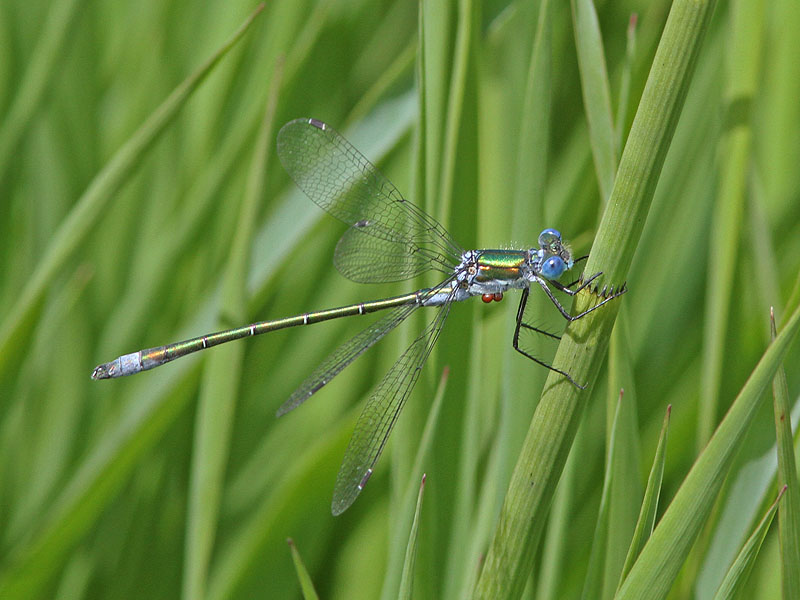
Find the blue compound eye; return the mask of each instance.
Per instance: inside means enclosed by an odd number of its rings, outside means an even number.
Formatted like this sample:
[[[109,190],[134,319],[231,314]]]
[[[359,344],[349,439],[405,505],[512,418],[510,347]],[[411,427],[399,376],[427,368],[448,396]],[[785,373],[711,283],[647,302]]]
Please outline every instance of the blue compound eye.
[[[559,231],[551,228],[547,228],[541,232],[538,239],[540,247],[546,247],[555,242],[561,242],[561,235]]]
[[[563,260],[563,259],[558,256],[552,256],[543,262],[540,271],[543,277],[552,280],[558,279],[568,267]]]

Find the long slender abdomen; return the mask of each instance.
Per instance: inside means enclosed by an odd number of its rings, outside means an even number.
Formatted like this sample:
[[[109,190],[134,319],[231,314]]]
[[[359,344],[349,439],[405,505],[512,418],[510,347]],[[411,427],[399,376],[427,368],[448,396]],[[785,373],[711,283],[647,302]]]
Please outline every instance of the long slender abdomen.
[[[96,380],[121,377],[151,369],[186,355],[227,342],[294,326],[307,325],[341,317],[366,314],[410,303],[425,304],[427,299],[437,294],[432,290],[424,289],[413,293],[395,297],[320,311],[269,321],[264,321],[237,328],[210,334],[171,344],[151,348],[120,356],[112,361],[98,365],[93,371],[91,377]]]

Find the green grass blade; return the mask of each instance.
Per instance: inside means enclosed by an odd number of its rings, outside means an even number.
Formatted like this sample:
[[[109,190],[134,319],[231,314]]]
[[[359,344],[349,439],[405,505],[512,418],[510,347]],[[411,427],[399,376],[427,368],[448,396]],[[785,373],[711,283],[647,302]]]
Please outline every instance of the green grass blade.
[[[414,60],[419,48],[419,40],[411,39],[404,49],[395,59],[389,67],[357,103],[348,116],[347,122],[357,122],[364,118],[387,92],[392,87],[398,85],[398,81],[409,71],[413,68]]]
[[[290,538],[286,540],[290,548],[293,562],[301,587],[304,600],[318,600],[318,595],[314,587],[312,579],[305,566],[293,540]]]
[[[301,4],[288,3],[281,8],[287,12],[274,19],[278,30],[272,32],[279,35],[284,28],[279,25],[283,23],[293,23],[299,18],[302,24],[302,29],[296,34],[289,29],[283,32],[291,37],[286,40],[280,40],[276,47],[281,49],[289,46],[291,50],[286,53],[283,79],[288,83],[296,76],[302,65],[307,60],[325,25],[332,5],[332,0],[322,0],[313,6],[309,15]],[[291,39],[291,44],[279,42],[289,42]]]
[[[548,155],[552,97],[551,77],[552,69],[552,20],[549,0],[545,0],[540,4],[535,36],[530,58],[523,102],[522,119],[519,125],[519,145],[516,157],[516,170],[512,214],[528,214],[530,221],[541,224],[544,220],[543,199],[545,192],[548,164]],[[519,239],[530,234],[529,224],[524,219],[513,219],[511,226],[511,235],[513,239]]]
[[[418,114],[414,139],[411,182],[411,192],[420,204],[424,204],[432,191],[428,187],[429,183],[428,168],[428,144],[432,142],[428,141],[428,79],[426,58],[427,54],[425,18],[426,11],[433,3],[418,0],[417,7],[417,31],[416,58],[414,75],[417,90],[415,96]]]
[[[467,93],[469,83],[474,75],[475,66],[474,61],[475,57],[472,52],[476,9],[470,0],[458,0],[458,15],[452,71],[445,116],[443,152],[441,159],[441,172],[439,200],[439,213],[445,215],[449,214],[456,185],[456,172],[457,156],[464,146],[463,132],[465,115],[473,115],[474,107],[464,103],[475,103],[474,96]]]
[[[637,403],[638,397],[635,390],[626,305],[622,306],[609,343],[608,394],[610,398],[624,392],[624,399],[614,411],[609,400],[606,412],[613,414],[620,410],[616,425],[609,423],[606,428],[607,432],[615,431],[614,441],[607,435],[609,445],[614,444],[608,514],[608,538],[604,556],[604,569],[602,594],[604,598],[614,597],[635,529],[643,495],[641,478],[639,423]]]
[[[617,164],[617,154],[611,105],[610,92],[604,49],[597,14],[592,0],[571,0],[574,33],[585,112],[587,119],[598,184],[602,199],[607,200],[610,196],[613,185]]]
[[[73,556],[65,571],[65,574],[60,583],[58,590],[54,596],[54,600],[66,600],[84,597],[88,597],[89,593],[89,586],[93,569],[93,562],[87,552],[79,552]]]
[[[52,4],[47,13],[47,19],[41,28],[38,42],[23,79],[6,113],[0,122],[0,177],[7,166],[10,158],[29,125],[45,95],[48,86],[52,81],[54,73],[65,50],[64,45],[76,16],[87,3],[82,0],[61,0]]]
[[[241,597],[241,590],[251,570],[262,561],[265,550],[273,543],[278,543],[280,536],[287,524],[296,527],[308,518],[309,505],[325,507],[329,502],[329,490],[325,490],[325,502],[315,502],[311,491],[318,485],[320,464],[326,469],[334,470],[338,465],[360,408],[356,406],[327,428],[325,433],[306,448],[302,448],[296,460],[287,465],[278,482],[272,484],[268,494],[259,497],[259,504],[249,512],[246,521],[236,528],[213,563],[208,583],[208,600],[218,600]],[[327,513],[325,519],[331,518]]]
[[[759,95],[770,118],[758,121],[759,127],[757,132],[761,140],[760,154],[765,165],[770,165],[770,176],[765,179],[767,195],[777,206],[792,202],[798,181],[796,166],[800,161],[800,147],[797,143],[796,126],[800,119],[800,107],[796,100],[800,95],[800,78],[795,77],[798,57],[800,53],[800,45],[794,36],[774,35],[781,31],[797,31],[800,26],[800,6],[795,1],[767,2],[769,35],[765,39],[767,53],[762,63],[762,69],[769,64],[770,75],[760,80]]]
[[[117,191],[134,172],[139,162],[159,136],[172,121],[200,84],[232,47],[241,39],[262,9],[262,4],[221,47],[196,71],[179,85],[117,152],[93,180],[64,220],[45,251],[14,305],[0,325],[0,375],[9,365],[8,359],[13,353],[11,349],[22,344],[29,334],[29,328],[38,305],[49,284],[89,232]]]
[[[777,369],[773,382],[773,405],[777,442],[778,470],[778,485],[783,484],[786,495],[779,514],[779,530],[781,554],[781,567],[783,598],[787,599],[800,597],[800,488],[798,484],[786,374],[782,364]],[[773,341],[777,334],[774,313],[770,314],[771,334]]]
[[[409,547],[403,545],[403,538],[408,536],[407,532],[409,527],[414,528],[416,524],[410,524],[415,493],[418,495],[417,502],[417,510],[419,510],[422,490],[417,484],[417,479],[422,471],[426,462],[430,460],[430,455],[434,432],[438,423],[449,375],[449,369],[445,368],[442,373],[439,384],[433,399],[417,449],[411,470],[412,475],[404,492],[399,511],[409,517],[396,520],[396,526],[392,533],[392,541],[389,546],[389,565],[383,579],[382,598],[393,598],[403,586],[403,578],[410,574],[406,573]],[[413,520],[416,521],[418,515],[414,513]]]
[[[652,466],[648,479],[643,501],[630,547],[620,576],[619,587],[622,584],[645,544],[652,533],[655,523],[662,484],[666,457],[666,447],[671,409],[669,405],[665,415]]]
[[[446,113],[449,84],[448,73],[452,73],[451,58],[449,54],[452,32],[452,25],[449,12],[452,8],[448,2],[419,2],[420,49],[419,70],[419,78],[421,109],[420,129],[421,135],[419,156],[423,166],[420,173],[422,177],[420,183],[424,190],[424,206],[430,207],[430,203],[440,192],[440,169]]]
[[[784,486],[771,506],[740,552],[728,571],[725,578],[714,596],[714,600],[728,600],[740,597],[744,590],[749,576],[752,570],[770,525],[778,508],[778,504],[786,491],[786,486]]]
[[[687,93],[697,59],[715,4],[713,0],[701,2],[682,1],[673,3],[620,162],[612,194],[613,203],[603,217],[585,269],[587,273],[604,271],[604,281],[617,284],[624,280],[643,226],[670,142]]]
[[[692,545],[704,526],[742,440],[763,398],[763,392],[771,380],[800,325],[800,307],[794,311],[787,325],[768,348],[754,370],[706,447],[693,466],[633,567],[618,595],[619,599],[634,598],[641,599],[666,597]]]
[[[413,520],[408,540],[398,596],[401,599],[409,599],[413,597],[413,578],[415,567],[417,551],[417,536],[419,528],[419,523],[426,478],[425,474],[423,474],[419,489]]]
[[[608,547],[610,498],[613,482],[615,455],[621,449],[617,449],[617,435],[623,404],[623,392],[619,391],[611,429],[605,465],[605,474],[600,501],[600,505],[594,533],[592,537],[592,545],[587,574],[584,582],[582,598],[588,600],[601,597],[598,592],[604,589],[603,579],[605,568],[605,559]]]
[[[638,15],[634,13],[630,16],[626,39],[626,49],[625,60],[623,67],[620,85],[619,97],[616,116],[615,131],[617,147],[624,147],[625,136],[628,112],[630,108],[630,91],[632,71],[636,52],[637,29]]]
[[[724,157],[719,174],[719,189],[714,210],[709,259],[714,268],[708,270],[707,295],[704,325],[703,373],[697,443],[698,448],[704,447],[717,421],[719,387],[722,373],[731,300],[735,291],[734,280],[747,186],[753,134],[749,107],[759,85],[761,68],[760,51],[764,29],[764,3],[746,0],[732,3],[729,51],[726,55],[728,76],[724,98],[728,115],[727,131],[720,141],[720,156]]]
[[[21,486],[18,503],[20,507],[13,519],[9,519],[4,531],[7,540],[18,540],[38,524],[42,511],[59,485],[59,474],[66,466],[70,444],[70,436],[64,435],[64,429],[79,422],[76,406],[66,394],[59,398],[59,403],[45,403],[33,415],[37,426],[28,451],[35,464],[44,465],[39,468],[26,464],[24,468],[36,469],[37,476],[30,486]],[[40,317],[38,330],[45,333],[36,333],[31,346],[31,354],[39,359],[26,362],[19,375],[22,380],[35,380],[47,363],[48,351],[52,351],[54,332],[63,328],[77,304],[85,299],[86,287],[92,278],[92,273],[87,269],[81,268],[76,270]]]
[[[800,305],[800,272],[799,270],[788,301],[787,302],[787,311],[783,315],[781,322],[781,327],[783,327],[787,321],[793,307]]]
[[[699,3],[679,0],[673,4],[620,164],[613,190],[586,267],[588,273],[604,271],[606,281],[619,285],[625,278],[638,242],[667,150],[671,141],[714,5],[713,1]],[[552,496],[588,395],[577,390],[562,378],[551,373],[515,469],[479,581],[475,596],[482,598],[518,597],[533,566],[535,552]],[[597,376],[617,310],[612,303],[569,327],[558,348],[554,364],[569,371],[576,380],[592,385]],[[573,311],[588,308],[588,297],[577,298]]]
[[[204,373],[196,420],[189,496],[184,566],[183,597],[187,600],[204,597],[209,563],[217,528],[219,509],[224,484],[236,398],[238,393],[245,348],[244,344],[230,344],[209,356]],[[274,137],[273,132],[274,118],[281,78],[282,68],[278,67],[274,72],[269,98],[254,154],[244,198],[240,208],[237,229],[233,240],[222,286],[219,328],[247,322],[246,297],[249,256],[259,204],[264,192],[269,152]]]
[[[573,526],[572,517],[578,497],[576,493],[577,486],[582,470],[582,461],[585,456],[583,445],[586,437],[585,428],[579,428],[576,438],[566,462],[562,476],[557,487],[543,547],[542,565],[536,585],[536,600],[556,600],[560,598],[558,586],[566,578],[566,574],[572,565],[571,558],[567,553],[566,548],[569,532]]]

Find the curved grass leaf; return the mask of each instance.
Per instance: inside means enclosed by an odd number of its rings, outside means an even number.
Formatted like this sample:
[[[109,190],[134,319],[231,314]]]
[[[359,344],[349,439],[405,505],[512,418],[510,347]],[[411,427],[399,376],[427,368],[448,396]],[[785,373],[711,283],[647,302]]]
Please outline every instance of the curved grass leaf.
[[[418,474],[423,471],[423,465],[429,460],[434,432],[437,426],[449,375],[449,369],[445,367],[439,381],[417,449],[411,470],[412,475],[403,494],[402,503],[399,508],[407,518],[397,520],[397,526],[392,535],[398,536],[391,541],[389,549],[389,566],[383,580],[382,598],[392,598],[398,589],[403,591],[404,579],[412,576],[413,571],[408,571],[409,550],[412,541],[410,537],[405,546],[404,560],[400,561],[401,551],[404,547],[400,538],[403,531],[408,531],[409,526],[416,537],[417,518],[421,503],[425,474],[423,473],[423,484],[417,487],[416,483]],[[417,497],[416,512],[413,516],[413,523],[409,524],[412,514],[411,509],[416,491]],[[401,591],[400,595],[406,593]]]
[[[639,516],[631,543],[620,578],[619,586],[621,586],[642,549],[652,533],[655,523],[663,477],[666,452],[666,447],[671,407],[670,405],[666,411],[653,462],[647,484]]]
[[[594,535],[592,537],[592,546],[587,574],[584,583],[582,598],[588,600],[595,598],[600,598],[604,585],[603,581],[608,544],[609,528],[609,509],[614,470],[613,466],[616,460],[616,454],[623,450],[617,446],[617,434],[620,423],[620,416],[622,412],[624,391],[620,390],[609,438],[609,443],[605,465],[605,474]]]
[[[409,599],[413,597],[413,578],[416,560],[417,550],[417,535],[419,528],[419,522],[425,485],[427,475],[423,474],[419,489],[414,515],[407,545],[405,557],[399,591],[398,598],[403,599]]]
[[[301,587],[304,600],[317,600],[318,596],[314,587],[313,582],[304,564],[297,548],[293,540],[290,538],[286,540],[290,548],[293,561]]]
[[[800,487],[798,483],[787,383],[784,367],[780,365],[777,370],[773,382],[773,404],[777,443],[778,471],[778,484],[783,484],[786,495],[779,514],[779,530],[781,554],[781,567],[783,598],[787,599],[800,597]],[[777,334],[774,315],[772,310],[770,316],[771,334],[773,342]]]
[[[608,511],[608,539],[605,553],[602,594],[604,598],[614,597],[634,534],[643,496],[640,459],[641,449],[638,408],[639,397],[636,392],[633,362],[631,356],[628,310],[623,304],[609,341],[608,378],[609,399],[619,390],[624,390],[624,399],[619,408],[620,414],[615,428],[610,423],[606,427],[607,432],[615,430],[614,450],[611,477],[610,501]],[[611,405],[609,400],[606,412],[612,414]],[[608,446],[613,442],[607,433]]]
[[[440,186],[438,198],[440,215],[448,215],[457,189],[456,173],[457,155],[463,153],[465,147],[475,148],[472,144],[464,144],[465,134],[475,126],[465,125],[475,114],[475,94],[468,93],[474,84],[476,65],[472,50],[475,46],[477,6],[473,4],[473,0],[459,0],[454,53],[444,122],[445,124],[442,148]],[[464,163],[463,157],[459,162]]]
[[[610,197],[617,165],[617,155],[609,85],[605,56],[600,28],[596,11],[592,0],[571,0],[574,33],[581,79],[581,86],[598,184],[602,198],[604,202]]]
[[[615,132],[617,147],[621,147],[624,145],[628,112],[630,107],[630,90],[633,65],[636,54],[637,29],[638,15],[634,13],[630,16],[626,38],[626,50],[621,79],[619,97],[616,116]]]
[[[541,600],[556,600],[560,597],[558,587],[564,580],[573,563],[566,550],[568,535],[573,524],[572,513],[578,503],[578,494],[576,493],[585,455],[585,428],[579,427],[576,438],[564,467],[563,473],[555,493],[551,515],[548,520],[548,526],[543,545],[542,565],[536,587],[536,599]]]
[[[776,512],[780,501],[786,491],[786,486],[784,486],[778,496],[752,534],[729,569],[725,578],[714,596],[714,600],[728,600],[739,597],[745,588],[745,585],[760,551],[761,546]]]

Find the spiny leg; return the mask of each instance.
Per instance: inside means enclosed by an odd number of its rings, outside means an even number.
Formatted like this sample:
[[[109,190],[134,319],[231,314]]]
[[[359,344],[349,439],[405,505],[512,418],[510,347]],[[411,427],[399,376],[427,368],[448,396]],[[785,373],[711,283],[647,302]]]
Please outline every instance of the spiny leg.
[[[544,280],[537,277],[536,279],[551,301],[561,313],[567,321],[571,322],[579,319],[585,316],[591,312],[599,308],[608,302],[625,293],[626,289],[624,284],[618,291],[610,295],[597,304],[575,316],[571,315],[560,303],[553,294]],[[601,274],[599,273],[586,282],[587,284]],[[578,292],[572,292],[573,295]],[[584,286],[578,289],[583,289]]]
[[[587,280],[582,282],[580,286],[576,290],[568,289],[577,283],[581,282],[582,275],[578,280],[574,281],[569,284],[565,286],[556,281],[551,281],[552,284],[558,289],[572,296],[576,295],[578,293],[588,286],[597,278],[602,274],[602,272],[598,272],[593,275]]]
[[[527,302],[529,292],[529,288],[525,288],[522,292],[516,320],[516,324],[512,341],[513,348],[519,353],[540,365],[565,377],[571,383],[581,390],[586,389],[586,385],[578,385],[568,373],[542,361],[519,347],[519,336],[521,327],[525,327],[532,330],[560,339],[559,337],[537,329],[522,322],[522,320]]]
[[[552,333],[538,328],[528,324],[522,321],[520,324],[521,327],[535,332],[549,337],[556,340],[560,340],[561,336]]]

